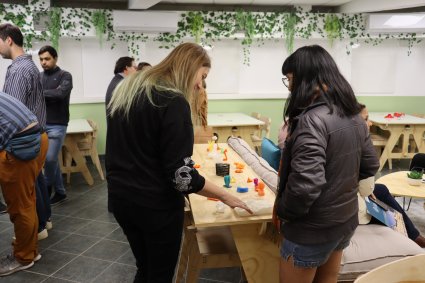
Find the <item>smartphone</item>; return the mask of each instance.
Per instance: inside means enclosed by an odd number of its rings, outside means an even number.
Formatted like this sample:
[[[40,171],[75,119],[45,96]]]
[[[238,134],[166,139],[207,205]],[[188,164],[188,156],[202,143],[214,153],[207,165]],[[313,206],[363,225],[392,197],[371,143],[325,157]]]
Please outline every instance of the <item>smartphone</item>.
[[[375,203],[379,206],[386,211],[387,211],[391,208],[388,205],[377,199],[372,199],[374,198],[369,197],[369,200]]]

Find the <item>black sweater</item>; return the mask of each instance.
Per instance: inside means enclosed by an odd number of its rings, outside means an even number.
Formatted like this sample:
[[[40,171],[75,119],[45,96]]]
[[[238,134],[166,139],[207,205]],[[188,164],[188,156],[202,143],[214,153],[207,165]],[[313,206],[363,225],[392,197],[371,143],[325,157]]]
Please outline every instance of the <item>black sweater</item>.
[[[43,93],[45,98],[46,106],[47,119],[46,123],[49,124],[68,125],[69,119],[69,108],[70,94],[73,87],[71,74],[69,72],[62,70],[58,67],[54,68],[54,69],[41,72],[41,81],[43,88]]]
[[[108,117],[108,124],[106,148],[106,167],[109,197],[125,199],[144,207],[159,209],[179,208],[184,206],[184,194],[196,192],[204,188],[205,180],[193,167],[194,163],[191,159],[193,148],[194,137],[189,104],[182,96],[169,93],[154,93],[154,101],[156,106],[152,105],[143,94],[140,94],[130,111],[128,119],[120,113],[115,113],[113,117]]]

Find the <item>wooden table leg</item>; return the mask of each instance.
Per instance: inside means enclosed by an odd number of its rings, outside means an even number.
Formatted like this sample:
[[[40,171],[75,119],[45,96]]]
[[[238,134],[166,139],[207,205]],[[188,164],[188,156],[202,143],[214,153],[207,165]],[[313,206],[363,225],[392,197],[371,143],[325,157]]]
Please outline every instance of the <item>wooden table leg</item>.
[[[415,125],[413,132],[414,140],[418,149],[418,152],[423,153],[425,152],[425,140],[424,136],[425,130],[425,125]]]
[[[67,149],[75,161],[76,165],[73,169],[72,171],[78,172],[82,173],[86,181],[89,185],[93,185],[94,183],[93,177],[92,177],[86,164],[86,162],[84,158],[78,148],[78,142],[79,138],[74,135],[67,135],[65,138],[64,144]]]
[[[404,124],[402,127],[397,125],[396,127],[391,126],[385,129],[390,131],[390,136],[384,149],[380,158],[380,166],[378,170],[380,172],[388,159],[389,158],[391,158],[391,154],[396,144],[399,139],[402,132],[404,128]],[[392,169],[392,166],[390,166],[390,169]]]
[[[275,283],[279,282],[279,267],[280,257],[279,248],[276,243],[274,243],[259,234],[262,224],[260,223],[253,223],[255,224],[250,224],[230,226],[232,233],[245,274],[249,283]]]

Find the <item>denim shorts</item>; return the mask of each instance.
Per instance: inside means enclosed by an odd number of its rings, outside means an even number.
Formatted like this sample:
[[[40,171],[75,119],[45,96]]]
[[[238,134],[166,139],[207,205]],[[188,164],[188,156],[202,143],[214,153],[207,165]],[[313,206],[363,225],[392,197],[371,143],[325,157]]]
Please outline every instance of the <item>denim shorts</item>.
[[[287,239],[283,239],[281,247],[281,255],[283,259],[288,260],[292,255],[295,266],[305,268],[309,268],[318,267],[326,263],[330,256],[334,251],[342,250],[348,246],[350,242],[351,237],[353,236],[354,232],[350,234],[345,236],[344,236],[337,240],[320,244],[307,245],[295,243]]]

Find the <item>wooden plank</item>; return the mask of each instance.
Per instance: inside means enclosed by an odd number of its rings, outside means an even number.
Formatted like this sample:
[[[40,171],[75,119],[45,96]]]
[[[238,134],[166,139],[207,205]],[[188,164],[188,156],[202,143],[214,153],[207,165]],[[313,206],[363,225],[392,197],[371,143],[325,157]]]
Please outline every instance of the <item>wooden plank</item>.
[[[233,235],[240,259],[242,263],[247,280],[250,283],[265,283],[263,282],[272,283],[279,282],[279,267],[280,259],[279,248],[276,243],[274,243],[267,239],[259,233],[262,225],[260,224],[251,224],[247,225],[239,225],[231,226],[231,230]]]

